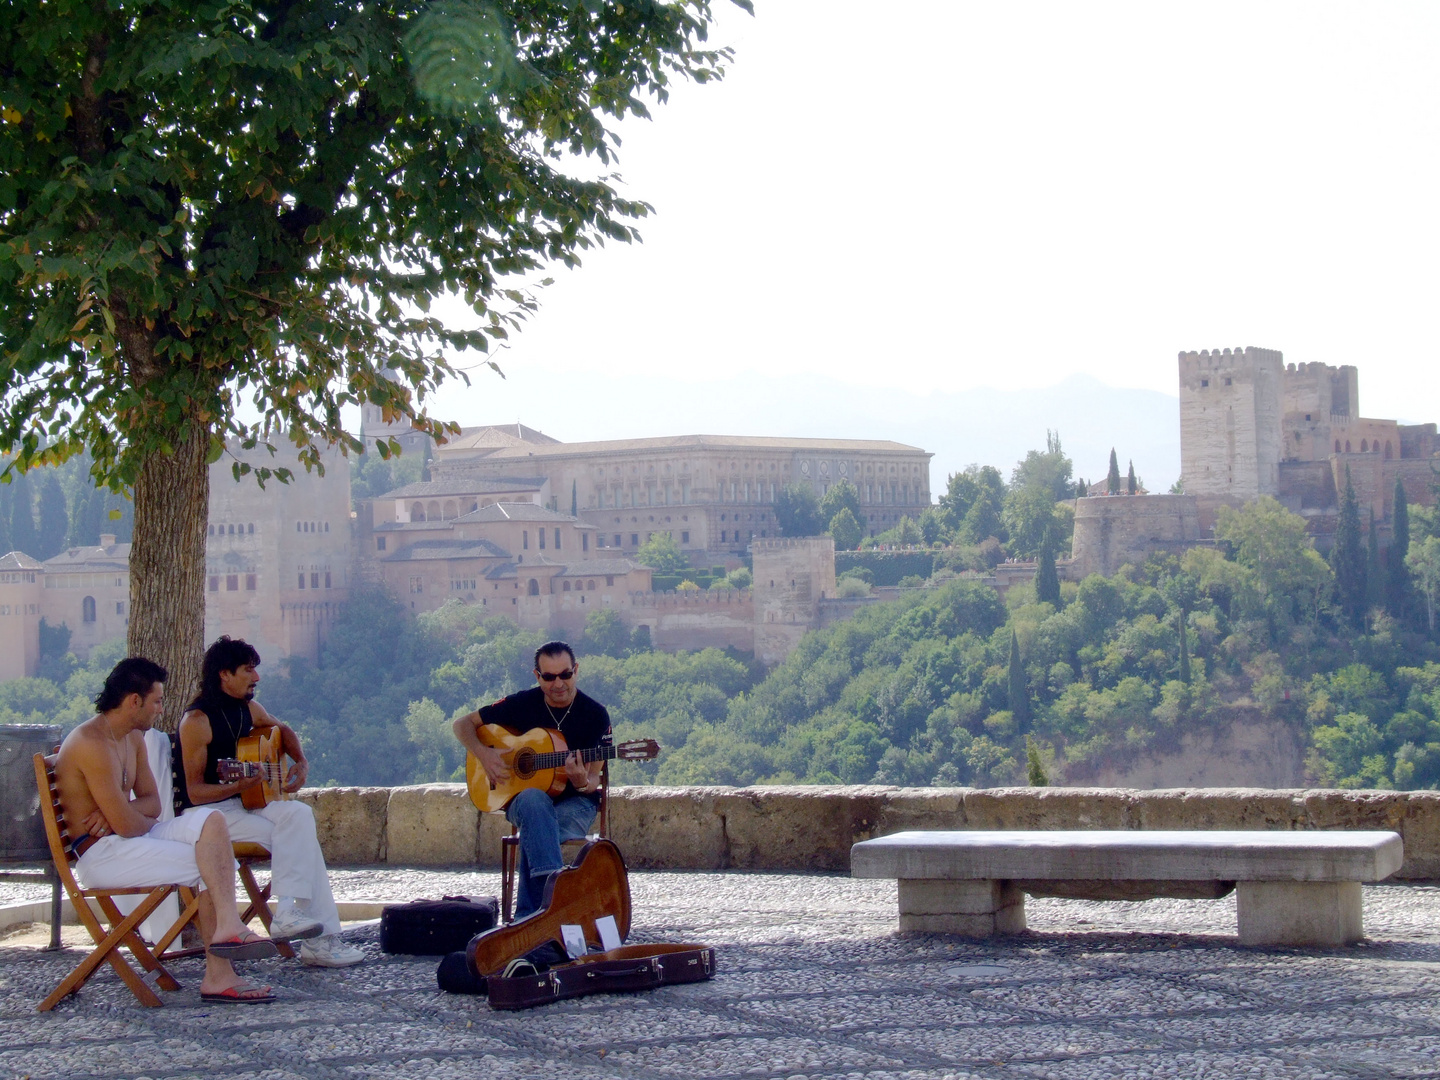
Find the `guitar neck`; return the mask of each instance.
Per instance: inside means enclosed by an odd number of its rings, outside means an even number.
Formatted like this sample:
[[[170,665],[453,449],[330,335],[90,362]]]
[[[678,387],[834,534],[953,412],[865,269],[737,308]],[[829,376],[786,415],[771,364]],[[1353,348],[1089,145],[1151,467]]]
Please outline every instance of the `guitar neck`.
[[[557,751],[535,754],[534,767],[540,769],[554,769],[563,768],[566,760],[571,753],[578,753],[582,761],[588,764],[595,761],[612,759],[616,756],[615,747],[611,746],[602,746],[576,751],[568,750],[563,752]]]

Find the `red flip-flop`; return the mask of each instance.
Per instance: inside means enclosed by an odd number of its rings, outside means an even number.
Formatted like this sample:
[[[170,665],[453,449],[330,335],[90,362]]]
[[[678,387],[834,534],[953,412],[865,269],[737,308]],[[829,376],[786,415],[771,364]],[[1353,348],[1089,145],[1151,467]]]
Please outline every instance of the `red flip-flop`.
[[[209,953],[218,958],[229,960],[245,960],[262,959],[277,955],[278,949],[272,940],[258,935],[250,931],[245,931],[240,935],[227,940],[213,943],[209,946]]]
[[[262,986],[243,981],[220,992],[201,992],[201,1001],[207,1003],[234,1004],[257,1004],[274,1002],[276,998],[269,986]]]

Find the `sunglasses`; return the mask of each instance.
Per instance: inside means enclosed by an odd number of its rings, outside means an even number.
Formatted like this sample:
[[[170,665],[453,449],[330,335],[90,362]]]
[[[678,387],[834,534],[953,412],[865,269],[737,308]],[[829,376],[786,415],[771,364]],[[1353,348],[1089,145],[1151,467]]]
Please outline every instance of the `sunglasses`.
[[[574,676],[575,672],[573,668],[558,672],[536,672],[538,678],[544,682],[549,683],[558,680],[568,680]]]

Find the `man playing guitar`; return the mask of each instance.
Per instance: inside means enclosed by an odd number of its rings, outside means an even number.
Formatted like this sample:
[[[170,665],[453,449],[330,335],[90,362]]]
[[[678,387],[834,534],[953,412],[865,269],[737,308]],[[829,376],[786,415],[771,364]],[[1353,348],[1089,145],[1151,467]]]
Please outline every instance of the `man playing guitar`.
[[[338,938],[341,927],[310,807],[296,800],[272,801],[255,811],[244,809],[241,793],[262,783],[262,776],[253,775],[235,782],[221,782],[218,762],[236,758],[239,741],[255,731],[279,729],[283,751],[293,762],[285,778],[284,792],[296,792],[303,784],[309,768],[297,735],[254,701],[259,653],[245,641],[222,636],[205,653],[202,668],[202,689],[180,721],[179,738],[185,781],[182,797],[187,815],[212,805],[223,814],[233,840],[263,844],[272,854],[272,887],[279,900],[270,933],[276,939],[302,940],[300,960],[310,966],[345,967],[360,963],[364,953]]]
[[[511,774],[500,751],[482,744],[476,730],[484,724],[497,724],[523,732],[538,727],[560,730],[570,751],[593,749],[609,741],[611,731],[607,709],[575,687],[579,668],[572,648],[563,641],[552,641],[540,646],[534,657],[534,671],[538,686],[511,695],[456,720],[452,728],[460,742],[473,754],[492,782],[504,783]],[[518,919],[539,908],[547,877],[562,868],[561,842],[584,837],[597,814],[603,761],[583,762],[579,754],[571,752],[565,760],[566,788],[556,798],[534,787],[520,791],[505,809],[507,820],[519,829],[520,841],[515,915]]]

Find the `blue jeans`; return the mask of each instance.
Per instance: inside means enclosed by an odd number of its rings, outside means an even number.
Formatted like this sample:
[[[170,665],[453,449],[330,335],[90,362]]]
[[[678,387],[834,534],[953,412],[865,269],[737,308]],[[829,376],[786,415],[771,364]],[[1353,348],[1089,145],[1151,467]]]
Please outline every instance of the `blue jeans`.
[[[543,899],[543,886],[546,877],[563,866],[561,847],[563,841],[585,837],[597,813],[594,801],[582,796],[572,796],[556,802],[544,791],[530,788],[520,792],[506,807],[506,819],[519,829],[519,850],[515,915],[517,919],[538,909]]]

